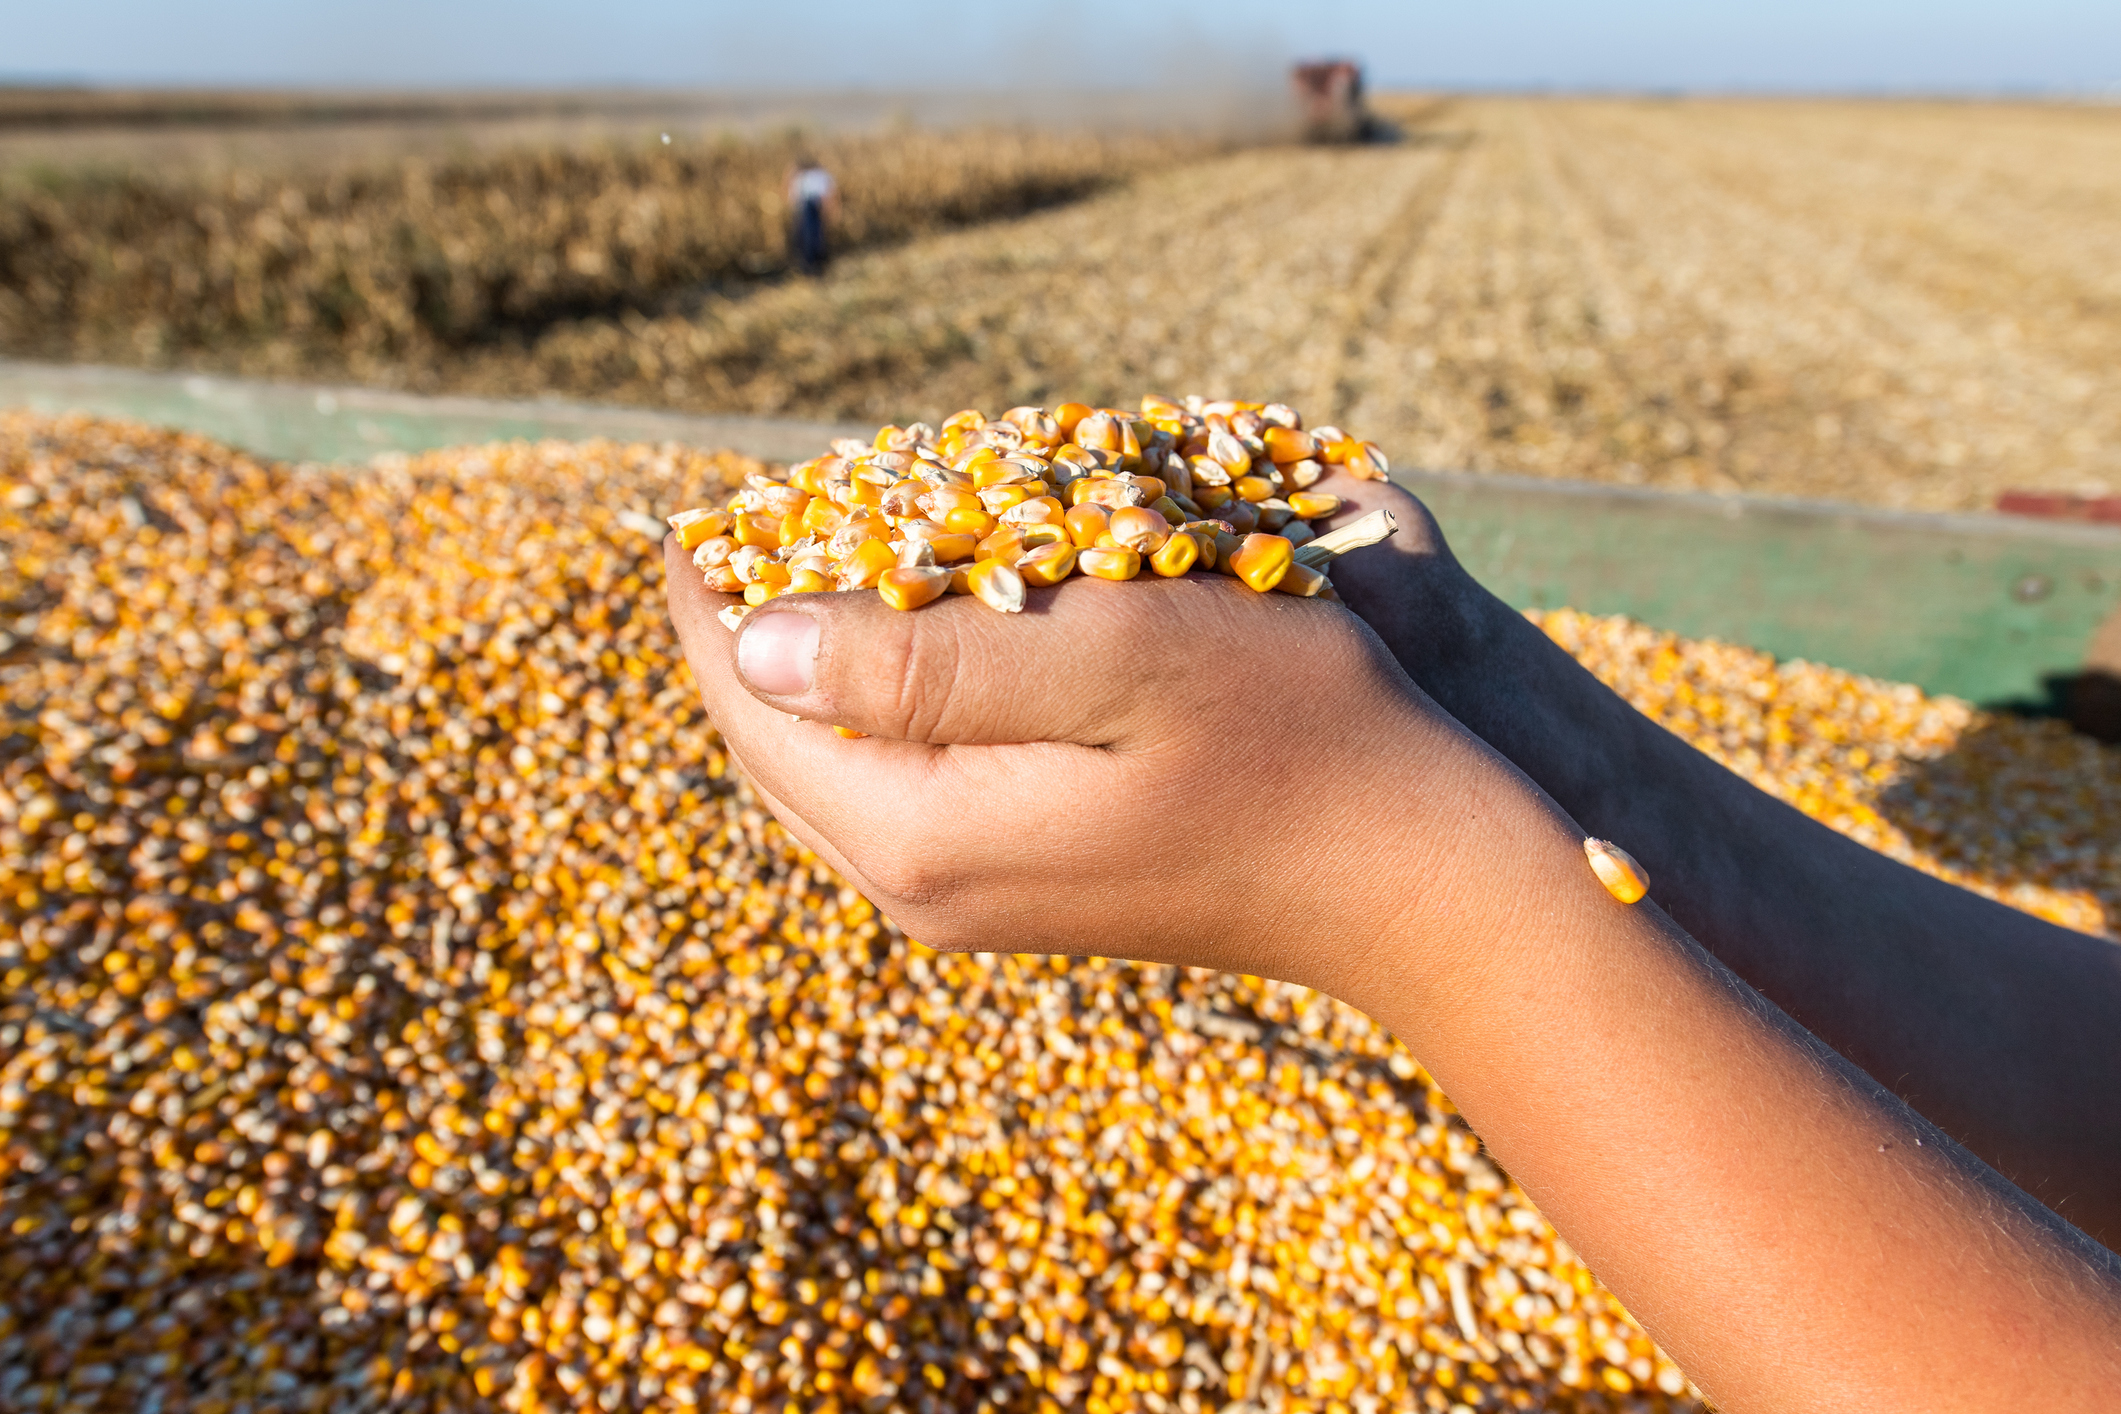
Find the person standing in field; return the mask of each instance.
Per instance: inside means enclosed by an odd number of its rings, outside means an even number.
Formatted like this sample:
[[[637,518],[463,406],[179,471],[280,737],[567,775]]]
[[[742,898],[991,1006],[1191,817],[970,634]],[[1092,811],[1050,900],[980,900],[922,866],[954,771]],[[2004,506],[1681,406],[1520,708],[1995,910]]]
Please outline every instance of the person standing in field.
[[[798,158],[787,183],[787,198],[792,224],[791,244],[798,267],[804,274],[814,276],[822,273],[828,259],[827,240],[828,222],[836,221],[838,214],[838,196],[835,180],[814,158],[805,155]]]

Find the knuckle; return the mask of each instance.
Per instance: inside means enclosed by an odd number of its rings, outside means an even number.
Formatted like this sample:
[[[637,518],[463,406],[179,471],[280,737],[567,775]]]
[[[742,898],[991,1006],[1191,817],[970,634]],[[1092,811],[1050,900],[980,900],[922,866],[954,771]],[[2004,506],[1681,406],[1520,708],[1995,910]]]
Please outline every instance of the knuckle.
[[[859,863],[863,876],[890,900],[887,910],[895,917],[917,915],[935,924],[943,924],[963,911],[954,905],[962,897],[967,882],[961,871],[952,864],[947,854],[930,848],[925,840],[913,838],[887,844],[873,851]]]
[[[873,666],[858,669],[871,681],[878,693],[876,708],[881,722],[897,737],[914,742],[929,739],[947,722],[957,663],[955,635],[939,621],[943,615],[890,612],[892,620]]]

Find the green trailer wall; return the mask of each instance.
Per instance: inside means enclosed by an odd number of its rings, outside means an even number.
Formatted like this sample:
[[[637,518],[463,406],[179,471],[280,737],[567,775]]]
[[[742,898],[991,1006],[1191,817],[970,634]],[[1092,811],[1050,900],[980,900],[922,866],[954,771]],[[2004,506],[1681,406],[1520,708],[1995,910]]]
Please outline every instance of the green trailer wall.
[[[1997,516],[1928,515],[1754,498],[1675,494],[1505,476],[1414,472],[1397,478],[1431,505],[1460,558],[1477,577],[1514,605],[1627,614],[1664,629],[1812,660],[1990,704],[2051,710],[2085,666],[2094,635],[2121,602],[2121,529]],[[376,454],[516,438],[663,440],[730,448],[775,461],[814,455],[835,435],[867,435],[863,426],[697,415],[553,401],[507,402],[137,371],[0,362],[0,405],[119,416],[192,429],[264,455],[295,460],[362,461]]]

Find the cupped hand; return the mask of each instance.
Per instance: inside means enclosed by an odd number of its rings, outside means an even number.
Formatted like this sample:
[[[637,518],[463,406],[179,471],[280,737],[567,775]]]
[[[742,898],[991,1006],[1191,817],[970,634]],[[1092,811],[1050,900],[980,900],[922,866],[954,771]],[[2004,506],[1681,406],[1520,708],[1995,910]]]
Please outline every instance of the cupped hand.
[[[1426,691],[1436,692],[1433,675],[1464,670],[1491,671],[1496,625],[1515,617],[1461,567],[1433,515],[1416,496],[1393,482],[1358,479],[1336,466],[1312,489],[1341,497],[1342,507],[1318,529],[1337,528],[1372,510],[1389,509],[1395,516],[1399,532],[1386,541],[1335,561],[1331,573],[1336,592],[1378,634],[1406,672]]]
[[[1106,955],[1229,968],[1334,988],[1371,942],[1407,921],[1423,868],[1448,868],[1449,844],[1481,791],[1519,788],[1515,775],[1421,694],[1359,618],[1334,603],[1255,593],[1225,578],[1200,575],[1117,584],[1078,578],[1033,595],[1025,613],[1002,616],[971,597],[950,597],[912,613],[893,610],[872,593],[787,595],[760,608],[733,634],[714,617],[731,600],[706,590],[673,541],[667,547],[672,617],[708,710],[746,772],[780,820],[917,938],[937,948]],[[845,740],[832,724],[869,734]]]

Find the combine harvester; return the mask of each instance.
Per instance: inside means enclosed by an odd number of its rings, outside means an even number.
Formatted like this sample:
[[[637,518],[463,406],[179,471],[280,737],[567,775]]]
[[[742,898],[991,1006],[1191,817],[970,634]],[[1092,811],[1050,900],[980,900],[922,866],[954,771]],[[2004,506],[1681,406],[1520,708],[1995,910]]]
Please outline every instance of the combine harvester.
[[[1303,137],[1306,142],[1332,144],[1357,143],[1378,140],[1385,132],[1382,122],[1363,105],[1363,75],[1360,65],[1348,60],[1326,60],[1293,65],[1290,76],[1292,91],[1300,110]]]

